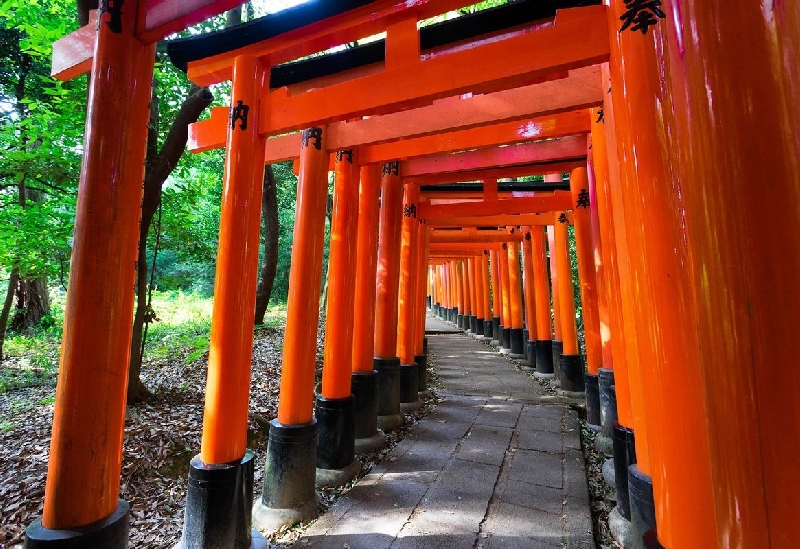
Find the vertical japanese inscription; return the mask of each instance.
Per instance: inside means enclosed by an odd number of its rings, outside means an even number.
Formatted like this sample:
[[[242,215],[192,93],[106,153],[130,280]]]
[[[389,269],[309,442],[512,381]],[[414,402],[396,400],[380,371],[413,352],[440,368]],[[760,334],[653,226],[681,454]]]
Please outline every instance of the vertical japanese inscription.
[[[122,23],[121,19],[122,15],[122,7],[124,3],[124,0],[100,0],[98,8],[97,30],[99,30],[101,22],[106,14],[110,15],[105,22],[111,32],[118,34],[122,32]]]
[[[240,130],[247,130],[247,120],[249,112],[249,105],[244,104],[242,100],[238,100],[235,106],[231,106],[229,116],[231,129],[235,129],[237,120],[240,120]]]
[[[308,147],[311,141],[314,140],[313,145],[317,150],[321,150],[321,144],[323,133],[322,128],[318,127],[313,127],[302,131],[301,135],[302,147]]]

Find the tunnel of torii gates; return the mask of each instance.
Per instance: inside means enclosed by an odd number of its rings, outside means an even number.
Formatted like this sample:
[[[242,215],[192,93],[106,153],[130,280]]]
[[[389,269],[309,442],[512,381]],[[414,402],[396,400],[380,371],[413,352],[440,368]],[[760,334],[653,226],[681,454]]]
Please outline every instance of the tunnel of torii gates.
[[[191,460],[182,547],[246,547],[264,545],[260,534],[308,515],[315,507],[315,483],[341,483],[355,473],[354,453],[382,445],[381,430],[393,429],[425,394],[425,300],[440,315],[524,361],[538,376],[557,376],[564,392],[585,393],[589,422],[612,440],[620,517],[629,521],[635,546],[790,548],[800,499],[800,471],[790,459],[800,453],[800,410],[794,360],[800,353],[797,322],[800,270],[800,4],[732,0],[700,6],[690,0],[521,1],[418,29],[418,22],[470,3],[463,0],[317,1],[216,33],[168,42],[170,57],[200,86],[231,80],[231,104],[190,128],[190,148],[196,152],[224,146],[226,157],[201,453]],[[119,496],[126,381],[147,121],[156,40],[237,5],[242,1],[106,0],[91,24],[54,43],[54,74],[65,80],[90,71],[90,94],[51,448],[42,516],[27,529],[27,547],[125,547],[129,507]],[[262,180],[265,163],[296,158],[299,177],[278,417],[271,422],[262,496],[252,509],[254,454],[245,448]],[[324,361],[320,394],[315,396],[315,358],[328,170],[335,172]],[[566,243],[568,223],[574,225],[586,340],[586,373],[577,343],[572,279]],[[291,61],[386,31],[386,39],[304,60]],[[544,183],[510,183],[497,180],[544,174]]]

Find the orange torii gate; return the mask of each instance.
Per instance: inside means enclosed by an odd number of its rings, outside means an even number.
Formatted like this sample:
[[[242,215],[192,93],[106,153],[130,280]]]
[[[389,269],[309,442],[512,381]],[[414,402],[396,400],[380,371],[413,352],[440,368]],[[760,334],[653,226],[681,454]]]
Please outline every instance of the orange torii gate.
[[[321,244],[317,239],[325,218],[319,216],[322,177],[329,167],[331,140],[343,121],[366,115],[386,115],[399,108],[419,106],[429,120],[431,107],[456,113],[454,99],[425,107],[430,101],[468,91],[496,93],[505,88],[559,79],[585,83],[574,92],[584,96],[569,106],[553,87],[548,103],[534,110],[529,101],[504,113],[499,103],[496,114],[459,128],[512,120],[598,104],[596,71],[582,70],[603,57],[608,44],[601,26],[596,25],[601,6],[559,11],[552,26],[529,32],[506,33],[468,48],[446,49],[429,58],[420,58],[417,21],[450,4],[442,1],[418,3],[368,15],[356,9],[331,32],[339,41],[346,32],[363,32],[365,26],[378,25],[387,29],[385,62],[380,71],[358,70],[350,80],[332,76],[315,79],[314,83],[271,89],[268,63],[306,47],[298,42],[269,40],[187,65],[189,77],[201,85],[232,77],[234,109],[226,120],[222,111],[192,128],[193,151],[222,146],[222,133],[252,135],[254,155],[271,160],[268,136],[301,129],[303,135],[290,137],[299,151],[298,203],[293,252],[291,280],[278,417],[271,427],[263,496],[254,513],[255,522],[267,531],[303,517],[314,507],[314,479],[346,476],[348,457],[338,461],[315,455],[316,441],[345,435],[336,430],[352,413],[352,398],[342,398],[344,378],[334,384],[325,382],[335,369],[326,367],[345,355],[326,354],[322,390],[315,415],[309,405],[313,389],[313,360],[307,326],[317,323],[311,304],[316,302]],[[427,236],[417,221],[418,183],[405,184],[403,169],[412,175],[468,169],[489,170],[509,165],[550,164],[564,161],[585,163],[585,138],[567,137],[588,132],[584,115],[577,125],[577,116],[559,116],[546,121],[527,120],[517,142],[537,136],[564,136],[557,141],[506,147],[489,154],[477,151],[439,169],[423,164],[417,166],[388,157],[382,171],[374,348],[379,427],[390,428],[402,420],[401,409],[418,405],[419,369],[415,360],[423,351],[424,309],[413,305],[425,300],[421,247],[416,244]],[[336,162],[364,163],[357,148],[347,149]],[[260,88],[260,96],[239,97],[239,85]],[[244,151],[227,143],[228,165]],[[508,128],[496,128],[497,140],[509,144]],[[523,54],[548,43],[546,57]],[[510,60],[503,68],[488,60],[501,56]],[[378,160],[387,153],[375,148],[366,152]],[[418,84],[410,88],[403,84],[413,72]],[[437,74],[447,68],[448,80],[424,76]],[[461,136],[463,143],[476,139],[474,131]],[[407,135],[433,133],[427,130],[408,130]],[[320,32],[316,48],[329,38]],[[361,380],[370,375],[362,363]],[[344,270],[336,277],[354,276]],[[248,58],[251,64],[237,69]],[[220,243],[229,237],[222,231]],[[357,290],[357,303],[364,295]],[[308,236],[308,245],[298,245]]]
[[[714,546],[732,543],[752,548],[785,547],[793,541],[792,517],[800,476],[786,456],[798,453],[797,386],[787,382],[799,344],[791,320],[800,304],[794,285],[798,275],[798,122],[797,41],[800,13],[795,3],[771,6],[732,0],[727,10],[696,10],[689,0],[644,3],[619,0],[559,13],[545,26],[520,17],[506,28],[443,42],[416,22],[465,4],[456,0],[379,1],[351,0],[296,8],[294,20],[254,44],[239,41],[228,51],[202,49],[209,58],[187,62],[190,77],[201,85],[233,80],[232,106],[213,115],[215,139],[228,148],[209,377],[201,454],[192,462],[184,544],[196,547],[249,535],[247,506],[253,473],[242,430],[246,417],[250,326],[241,310],[249,301],[258,214],[241,204],[256,203],[262,162],[283,157],[292,139],[301,163],[295,252],[279,417],[271,432],[265,495],[258,509],[272,521],[279,510],[295,518],[312,506],[317,427],[312,418],[313,357],[309,357],[308,324],[315,321],[325,184],[330,152],[364,148],[364,159],[385,162],[382,176],[369,163],[360,169],[365,234],[358,233],[356,278],[367,282],[377,253],[378,302],[378,329],[374,349],[399,370],[396,308],[403,264],[403,299],[410,304],[423,286],[427,232],[403,216],[403,185],[409,208],[422,195],[417,214],[438,214],[425,221],[476,218],[469,204],[437,204],[421,190],[427,185],[514,176],[500,167],[429,174],[423,166],[404,177],[396,160],[416,160],[425,147],[451,151],[437,135],[458,128],[461,143],[489,146],[473,128],[492,125],[493,139],[512,139],[500,124],[533,119],[580,108],[595,107],[588,185],[575,183],[569,200],[576,228],[594,225],[602,236],[603,248],[578,237],[580,253],[603,257],[608,276],[600,270],[595,283],[607,293],[607,313],[598,312],[598,325],[608,322],[613,335],[589,353],[614,372],[620,422],[613,427],[621,516],[631,520],[637,537],[646,529],[648,547]],[[29,528],[26,546],[64,545],[65,537],[81,547],[122,546],[126,537],[127,505],[118,499],[125,373],[147,108],[155,40],[238,2],[106,1],[94,23],[60,42],[53,69],[65,79],[92,69],[92,81],[48,479],[43,517]],[[329,58],[275,66],[386,29],[379,58],[301,77]],[[448,303],[474,302],[462,283],[477,265],[473,253],[465,264],[441,264]],[[573,296],[561,275],[555,280],[556,334],[564,340]],[[539,163],[545,174],[571,172],[571,182],[584,180],[586,156]],[[339,197],[351,201],[358,150],[338,160]],[[343,369],[327,368],[323,394],[344,415]],[[372,342],[355,334],[353,379],[375,375],[368,354]],[[551,226],[553,262],[565,267],[565,224]],[[214,479],[218,507],[198,513],[198,486]],[[485,217],[532,216],[530,211],[508,213],[507,196],[481,197],[496,209]],[[534,278],[545,263],[536,261],[545,231],[530,223]],[[418,323],[401,338],[406,362],[420,346]],[[509,276],[509,258],[491,249],[494,280]],[[567,93],[600,66],[602,87]],[[542,3],[522,1],[500,10],[527,8],[542,18],[553,16]],[[411,138],[406,157],[386,158],[393,141]],[[347,212],[343,207],[336,232],[347,239]],[[578,201],[589,189],[589,220]],[[335,284],[341,302],[351,293],[346,284]],[[741,363],[744,375],[730,376],[730,363]],[[535,209],[541,196],[518,198]],[[385,209],[376,209],[379,183]],[[270,137],[293,130],[302,134],[274,139]],[[772,185],[756,185],[766,174]],[[417,129],[402,127],[405,116]]]

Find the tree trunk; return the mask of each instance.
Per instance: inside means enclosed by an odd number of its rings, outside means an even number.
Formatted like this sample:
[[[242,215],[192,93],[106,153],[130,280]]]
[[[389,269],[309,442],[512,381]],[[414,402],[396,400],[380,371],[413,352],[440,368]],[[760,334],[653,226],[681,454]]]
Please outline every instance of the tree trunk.
[[[201,113],[213,101],[213,96],[208,88],[200,88],[193,85],[168,133],[160,151],[156,152],[157,125],[152,123],[158,116],[155,94],[152,105],[150,131],[148,135],[148,141],[142,210],[142,219],[140,224],[139,251],[137,263],[136,304],[133,322],[129,362],[127,403],[131,404],[145,401],[152,395],[140,379],[142,360],[142,344],[144,332],[144,325],[148,304],[148,275],[149,271],[146,259],[146,247],[150,226],[161,201],[161,193],[163,184],[178,162],[185,148],[188,136],[188,125],[196,121]]]
[[[17,268],[13,268],[10,274],[7,291],[2,310],[0,313],[0,363],[3,359],[3,348],[7,325],[13,300],[19,277],[19,272]]]
[[[277,186],[272,165],[266,165],[263,183],[262,206],[262,217],[264,241],[264,249],[263,260],[258,280],[256,292],[255,317],[255,325],[263,325],[277,270],[278,261],[279,229],[277,192]]]
[[[9,327],[12,331],[23,331],[35,327],[41,322],[42,318],[50,313],[50,304],[46,276],[31,279],[20,276],[15,288],[16,298],[15,311]],[[42,202],[42,197],[40,193],[27,188],[24,174],[17,183],[18,191],[18,203],[23,209],[27,208],[28,202]]]
[[[50,305],[46,278],[42,277],[37,279],[20,278],[16,288],[16,300],[15,311],[9,327],[12,331],[23,331],[37,326],[41,321],[43,317],[49,314],[50,310]]]

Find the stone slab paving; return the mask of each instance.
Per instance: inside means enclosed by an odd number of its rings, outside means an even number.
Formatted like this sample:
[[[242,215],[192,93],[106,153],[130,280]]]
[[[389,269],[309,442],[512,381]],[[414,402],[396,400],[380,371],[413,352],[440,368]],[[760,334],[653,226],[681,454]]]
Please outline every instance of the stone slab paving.
[[[557,401],[548,401],[537,383],[489,347],[460,333],[446,334],[434,323],[431,329],[439,335],[429,335],[429,351],[436,355],[441,388],[436,392],[444,400],[392,452],[312,526],[298,542],[298,546],[325,549],[411,549],[415,548],[456,549],[557,548],[594,549],[588,491],[580,442],[580,427],[576,413]]]

